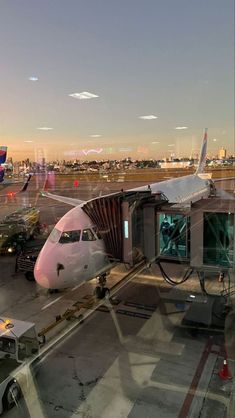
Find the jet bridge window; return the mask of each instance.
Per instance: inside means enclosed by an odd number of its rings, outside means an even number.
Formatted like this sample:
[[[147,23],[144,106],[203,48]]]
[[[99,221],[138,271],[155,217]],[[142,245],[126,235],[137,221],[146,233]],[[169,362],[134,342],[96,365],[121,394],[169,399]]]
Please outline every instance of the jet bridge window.
[[[70,243],[78,242],[80,239],[81,231],[79,230],[76,230],[72,231],[66,231],[62,232],[61,237],[60,235],[59,243],[63,244]]]
[[[90,229],[84,229],[82,233],[82,241],[95,241],[96,239],[96,238],[92,230]]]
[[[189,227],[188,223],[189,221],[185,216],[178,214],[160,214],[159,219],[159,240],[160,254],[169,257],[187,257],[189,250],[189,239],[188,235]]]
[[[231,267],[233,263],[234,243],[234,215],[230,213],[217,213],[210,212],[204,213],[204,217],[203,234],[204,239],[203,246],[203,263],[205,264]]]

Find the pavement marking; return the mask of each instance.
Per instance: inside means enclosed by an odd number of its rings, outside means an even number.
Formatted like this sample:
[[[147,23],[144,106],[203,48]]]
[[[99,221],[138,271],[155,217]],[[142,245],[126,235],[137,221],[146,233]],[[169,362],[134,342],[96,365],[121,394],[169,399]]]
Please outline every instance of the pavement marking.
[[[64,296],[61,296],[56,299],[45,305],[40,309],[43,310],[44,310],[59,300]]]
[[[77,288],[81,286],[81,284],[79,284],[77,285],[71,289],[71,291],[75,291]]]
[[[196,370],[192,381],[187,393],[183,404],[179,413],[178,418],[185,418],[188,416],[190,409],[192,403],[195,395],[196,395],[197,389],[202,373],[204,369],[209,356],[211,352],[211,348],[213,343],[211,338],[210,337],[205,345],[205,346]]]

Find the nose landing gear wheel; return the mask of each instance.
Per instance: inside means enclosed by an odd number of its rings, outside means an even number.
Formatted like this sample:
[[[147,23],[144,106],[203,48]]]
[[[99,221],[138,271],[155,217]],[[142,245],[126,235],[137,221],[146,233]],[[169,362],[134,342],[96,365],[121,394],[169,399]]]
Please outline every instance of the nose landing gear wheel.
[[[100,276],[97,277],[99,285],[95,288],[94,293],[95,297],[98,299],[109,298],[110,292],[108,288],[106,286],[105,288],[106,282],[106,273],[105,273]]]
[[[108,288],[106,287],[97,286],[94,291],[94,294],[97,299],[109,298],[110,292]]]
[[[59,293],[59,289],[48,289],[48,293],[51,294]]]

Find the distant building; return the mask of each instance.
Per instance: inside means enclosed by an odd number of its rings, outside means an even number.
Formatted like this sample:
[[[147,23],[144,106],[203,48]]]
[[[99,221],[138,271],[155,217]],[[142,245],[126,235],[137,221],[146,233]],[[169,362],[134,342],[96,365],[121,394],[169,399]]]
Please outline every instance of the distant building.
[[[189,160],[187,161],[181,161],[177,160],[179,161],[170,161],[162,162],[160,163],[160,167],[166,169],[172,168],[176,169],[181,168],[181,169],[185,168],[189,168],[191,166],[191,162]]]
[[[219,158],[217,159],[222,160],[226,158],[226,148],[225,150],[223,146],[220,150],[219,148],[218,157]]]

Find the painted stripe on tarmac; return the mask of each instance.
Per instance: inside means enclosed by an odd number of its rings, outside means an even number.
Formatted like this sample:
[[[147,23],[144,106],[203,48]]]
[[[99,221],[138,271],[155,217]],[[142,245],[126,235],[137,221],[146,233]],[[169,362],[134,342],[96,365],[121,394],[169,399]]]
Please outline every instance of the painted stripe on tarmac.
[[[55,303],[63,297],[61,296],[56,299],[47,304],[41,308],[41,310],[45,310],[46,309],[50,306]]]

